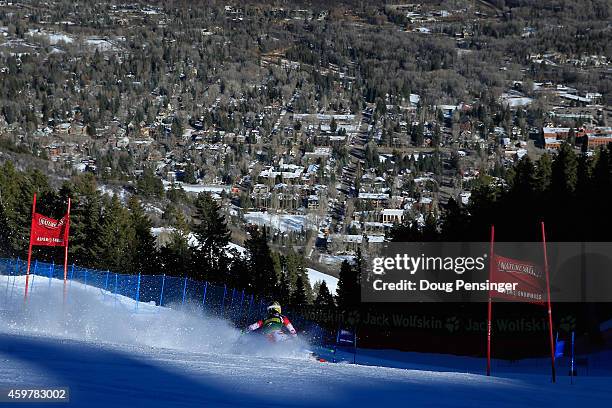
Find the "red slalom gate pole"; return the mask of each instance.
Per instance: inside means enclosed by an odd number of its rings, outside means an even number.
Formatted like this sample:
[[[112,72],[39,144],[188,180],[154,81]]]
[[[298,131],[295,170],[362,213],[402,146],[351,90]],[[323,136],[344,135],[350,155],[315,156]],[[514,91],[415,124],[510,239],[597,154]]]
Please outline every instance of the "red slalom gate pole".
[[[491,344],[492,322],[492,300],[491,295],[489,290],[488,305],[487,334],[487,362],[486,375],[490,377],[491,369]],[[489,280],[491,280],[492,276],[492,272],[494,265],[494,225],[491,225],[490,257]]]
[[[71,200],[72,199],[68,198],[68,206],[66,218],[66,227],[64,239],[65,240],[64,245],[65,250],[64,253],[64,272],[63,295],[63,301],[65,305],[67,294],[67,275],[68,253],[68,246],[69,236],[70,222]]]
[[[34,216],[36,209],[36,193],[34,193],[33,199],[32,212],[31,229],[29,242],[28,257],[26,275],[25,289],[24,296],[24,302],[28,302],[27,301],[29,282],[29,278],[31,262],[32,248],[32,237],[34,229]]]
[[[541,222],[542,240],[543,245],[544,265],[545,273],[546,277],[547,295],[548,318],[550,343],[551,357],[552,383],[556,383],[555,355],[555,346],[553,338],[552,315],[550,290],[549,271],[547,255],[547,250],[545,230],[545,225],[543,221]]]

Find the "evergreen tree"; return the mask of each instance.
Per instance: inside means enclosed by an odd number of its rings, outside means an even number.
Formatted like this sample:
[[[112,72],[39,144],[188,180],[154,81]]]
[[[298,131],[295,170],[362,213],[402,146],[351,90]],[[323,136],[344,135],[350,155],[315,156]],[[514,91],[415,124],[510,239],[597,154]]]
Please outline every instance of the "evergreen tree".
[[[285,272],[282,272],[280,276],[279,285],[278,295],[278,299],[281,304],[287,304],[291,302],[291,295],[289,278]]]
[[[335,308],[335,302],[333,297],[329,290],[325,281],[322,281],[318,289],[316,300],[316,305],[321,308],[327,309],[331,309]]]
[[[595,189],[602,193],[606,193],[612,185],[611,172],[611,160],[610,153],[606,147],[601,147],[596,157],[595,164],[593,171],[593,181]]]
[[[285,258],[286,268],[286,272],[288,276],[291,292],[295,291],[297,287],[297,279],[300,275],[304,280],[307,280],[307,276],[304,263],[304,259],[302,255],[290,250],[287,254]],[[307,299],[311,300],[313,295],[311,289],[309,285],[306,288],[306,293]]]
[[[422,233],[422,240],[428,242],[437,241],[439,237],[439,234],[437,226],[437,220],[435,215],[433,211],[429,211],[426,217],[425,222]]]
[[[335,133],[337,129],[337,123],[335,119],[336,118],[332,116],[332,118],[330,124],[330,129],[332,133]]]
[[[144,197],[163,197],[164,193],[164,187],[162,182],[160,178],[155,175],[153,171],[150,167],[145,167],[141,176],[137,181],[136,188],[138,194]]]
[[[424,127],[422,123],[418,123],[418,124],[412,126],[411,131],[411,140],[413,145],[417,147],[419,147],[423,145],[424,141]]]
[[[185,166],[183,181],[186,183],[191,184],[195,184],[197,181],[197,177],[195,168],[192,163],[188,163],[186,167]]]
[[[155,238],[151,232],[152,225],[141,204],[137,197],[131,196],[128,202],[128,206],[130,213],[131,224],[134,232],[133,240],[130,244],[130,251],[132,256],[133,268],[133,273],[152,274],[159,273],[159,261]]]
[[[304,306],[308,304],[306,293],[306,289],[304,280],[302,276],[298,276],[296,283],[296,290],[292,293],[291,298],[291,305],[294,310],[298,310]]]
[[[576,143],[576,133],[574,128],[572,127],[571,127],[568,132],[567,143],[568,143],[572,146],[574,146]]]
[[[119,272],[124,272],[132,270],[132,255],[130,251],[130,244],[134,239],[134,234],[129,214],[118,199],[117,195],[113,195],[112,199],[106,203],[100,235],[98,259],[97,260],[97,267],[103,269],[107,269]]]
[[[441,228],[444,234],[444,238],[450,241],[460,242],[464,239],[465,235],[466,224],[469,219],[467,211],[457,203],[457,202],[454,198],[450,198],[445,208],[442,219]]]
[[[360,287],[358,283],[357,271],[356,267],[353,267],[348,261],[344,260],[341,265],[337,290],[337,302],[339,307],[343,310],[348,310],[357,306],[360,295]]]
[[[589,194],[591,179],[591,161],[586,154],[581,154],[578,159],[577,177],[576,196],[580,199],[585,197]]]
[[[14,235],[15,233],[13,228],[8,217],[5,206],[0,198],[0,257],[14,257],[14,248],[15,244],[14,239]]]
[[[166,274],[174,276],[190,276],[192,271],[193,255],[193,251],[189,244],[189,226],[182,212],[176,211],[172,225],[173,229],[170,235],[169,241],[160,249],[160,263],[162,268]]]
[[[528,201],[535,190],[537,181],[534,167],[532,162],[528,156],[524,156],[515,166],[513,179],[510,181],[511,185],[510,187],[511,193],[515,195],[517,199],[521,199]]]
[[[561,200],[565,199],[575,191],[577,179],[577,159],[572,147],[567,143],[563,143],[560,148],[556,157],[552,164],[552,169],[551,186],[552,192],[556,198]]]
[[[249,272],[251,279],[251,286],[254,293],[265,295],[275,295],[277,292],[277,286],[278,282],[270,249],[267,242],[267,237],[265,229],[261,233],[259,229],[254,229],[250,232],[250,236],[245,245],[249,253]]]
[[[193,231],[199,243],[197,254],[198,267],[197,272],[198,278],[204,278],[216,282],[223,282],[222,274],[227,271],[229,263],[226,250],[231,235],[228,229],[225,218],[221,213],[220,207],[215,201],[209,193],[200,193],[195,202],[196,211],[195,218],[198,222],[193,225]],[[204,273],[208,276],[200,276]]]
[[[549,189],[551,181],[552,175],[552,162],[551,158],[549,154],[545,153],[540,158],[537,164],[536,175],[536,183],[538,192],[543,192]]]
[[[75,184],[76,195],[71,216],[71,226],[70,230],[71,238],[71,244],[69,248],[73,260],[80,265],[90,267],[94,267],[100,256],[102,221],[102,207],[100,194],[96,191],[95,184],[93,177],[88,181],[93,182],[93,189],[89,189],[88,184]]]

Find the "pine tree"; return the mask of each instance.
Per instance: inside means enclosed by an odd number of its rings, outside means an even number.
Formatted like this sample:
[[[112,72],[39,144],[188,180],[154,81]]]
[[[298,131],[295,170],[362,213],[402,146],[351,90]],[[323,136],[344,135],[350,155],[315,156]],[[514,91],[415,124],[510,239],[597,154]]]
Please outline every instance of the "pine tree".
[[[291,298],[291,305],[294,310],[298,310],[304,306],[308,303],[306,295],[306,289],[304,280],[301,275],[297,277],[296,284],[296,290],[292,293]]]
[[[518,199],[522,198],[523,200],[528,201],[533,193],[536,189],[537,177],[536,179],[535,169],[532,162],[528,156],[524,156],[516,165],[513,179],[511,182],[511,194],[515,194]]]
[[[337,129],[337,123],[335,119],[336,118],[332,116],[332,118],[330,124],[330,129],[332,133],[335,133]]]
[[[336,307],[335,302],[333,297],[329,290],[325,281],[322,281],[318,289],[316,300],[316,305],[321,308],[328,309],[332,309]]]
[[[5,207],[1,199],[0,200],[0,257],[14,257],[14,235],[15,233],[13,228],[8,217]]]
[[[221,213],[220,207],[215,201],[209,193],[200,193],[195,202],[196,211],[195,218],[198,222],[193,225],[193,231],[199,243],[197,254],[198,267],[197,274],[202,275],[206,272],[207,276],[196,276],[201,278],[204,277],[211,281],[218,282],[223,281],[222,275],[227,269],[229,262],[226,251],[226,248],[229,242],[230,235],[225,218]]]
[[[144,167],[142,175],[137,182],[136,189],[138,194],[144,197],[162,197],[164,193],[164,187],[162,182],[160,178],[155,175],[153,171],[150,167]]]
[[[291,300],[291,295],[289,278],[285,272],[282,272],[280,276],[279,285],[278,296],[278,300],[283,304],[288,304]]]
[[[357,305],[360,294],[359,292],[360,288],[358,282],[356,267],[352,266],[346,259],[341,265],[337,290],[337,298],[338,306],[343,310],[349,310]]]
[[[286,255],[285,258],[286,273],[287,273],[290,285],[291,291],[295,291],[296,287],[297,277],[303,275],[305,272],[303,262],[303,258],[293,250],[289,250]]]
[[[172,225],[173,229],[168,240],[163,247],[161,247],[159,252],[160,260],[160,266],[165,273],[172,276],[191,276],[193,268],[193,251],[189,244],[189,226],[182,212],[176,211],[173,216],[173,220]]]
[[[25,174],[16,175],[17,184],[19,189],[11,207],[7,206],[5,208],[8,214],[12,214],[12,222],[14,226],[15,238],[15,249],[17,254],[24,255],[28,247],[32,212],[32,201],[34,193],[39,197],[44,196],[50,189],[46,176],[38,170],[29,171]],[[37,212],[45,213],[49,208],[45,208],[46,202],[41,200],[37,200]]]
[[[461,206],[457,202],[454,198],[450,198],[445,208],[441,226],[441,231],[443,231],[444,238],[452,242],[459,242],[463,240],[465,236],[466,223],[467,223],[469,219],[467,211]]]
[[[571,146],[574,146],[576,142],[576,133],[574,128],[572,127],[571,127],[568,132],[567,141]]]
[[[422,123],[418,123],[420,124],[414,125],[412,126],[411,133],[411,140],[413,145],[417,147],[421,147],[423,145],[424,141],[424,127]]]
[[[69,249],[71,256],[75,263],[88,267],[95,267],[100,257],[101,236],[102,224],[102,199],[95,185],[95,180],[92,175],[91,178],[77,180],[74,187],[76,196],[73,202],[71,217],[70,239],[71,243]]]
[[[556,198],[563,199],[574,193],[577,180],[577,159],[572,147],[567,143],[563,143],[559,149],[557,156],[552,164],[551,189]]]
[[[251,286],[254,293],[265,295],[275,295],[277,292],[277,276],[275,271],[270,249],[267,242],[267,236],[264,228],[263,233],[257,229],[250,231],[250,236],[245,245],[249,253],[249,272],[251,279]]]
[[[576,194],[579,199],[583,199],[589,194],[591,179],[591,161],[589,157],[585,154],[581,154],[578,159],[577,178]]]
[[[429,211],[425,220],[425,224],[423,228],[422,235],[423,240],[429,242],[433,241],[437,241],[439,237],[437,226],[437,219],[435,215],[432,211]]]
[[[130,242],[133,242],[134,234],[129,214],[123,206],[115,194],[105,208],[100,236],[100,245],[97,262],[99,268],[104,269],[108,269],[119,272],[132,271],[132,255],[130,251]]]
[[[608,149],[604,147],[599,150],[595,161],[595,165],[593,171],[593,181],[595,189],[602,193],[607,191],[612,185],[611,170],[611,158]]]
[[[552,171],[552,161],[549,154],[545,153],[540,158],[537,164],[536,175],[536,179],[537,191],[542,192],[547,191],[551,183]]]
[[[196,172],[195,168],[192,163],[188,163],[184,171],[184,176],[183,181],[186,183],[191,184],[195,184],[197,181]]]
[[[136,196],[131,196],[128,202],[128,206],[130,213],[131,224],[134,231],[133,240],[130,244],[130,251],[132,256],[133,268],[133,273],[151,274],[159,273],[159,263],[158,252],[156,247],[155,238],[151,232],[152,225],[148,217],[145,213],[141,203]]]

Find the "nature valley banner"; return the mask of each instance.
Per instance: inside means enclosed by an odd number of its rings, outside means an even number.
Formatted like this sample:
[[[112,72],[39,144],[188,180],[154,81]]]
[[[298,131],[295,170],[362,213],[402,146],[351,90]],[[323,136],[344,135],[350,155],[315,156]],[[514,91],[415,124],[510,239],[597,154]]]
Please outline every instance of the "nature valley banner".
[[[501,256],[495,255],[493,261],[490,280],[494,283],[510,283],[514,289],[501,291],[493,290],[489,292],[491,297],[511,301],[518,301],[544,305],[546,300],[545,291],[545,284],[543,271],[540,266],[532,262],[514,259]]]
[[[32,245],[41,246],[66,246],[68,241],[68,221],[68,214],[59,220],[44,216],[38,213],[34,213],[32,221]]]

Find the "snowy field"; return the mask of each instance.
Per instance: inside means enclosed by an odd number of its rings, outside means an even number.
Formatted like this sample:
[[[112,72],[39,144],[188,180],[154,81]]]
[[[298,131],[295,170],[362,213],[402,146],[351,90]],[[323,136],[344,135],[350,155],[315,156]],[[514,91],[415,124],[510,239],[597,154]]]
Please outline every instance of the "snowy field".
[[[335,295],[337,290],[338,278],[332,276],[310,268],[305,268],[311,285],[313,285],[318,282],[324,281],[326,284],[331,294]]]
[[[320,363],[308,358],[302,350],[306,345],[273,349],[253,338],[240,342],[240,332],[222,320],[188,311],[179,311],[141,303],[136,314],[134,301],[73,282],[68,295],[68,302],[63,306],[61,281],[37,278],[26,308],[23,301],[23,277],[17,277],[13,288],[13,277],[0,276],[0,386],[69,386],[71,391],[71,407],[132,407],[333,407],[392,406],[473,407],[489,405],[498,407],[587,406],[609,406],[612,401],[612,377],[578,377],[571,387],[567,377],[561,377],[558,384],[551,384],[547,374],[512,374],[490,378],[443,367],[430,367],[426,355],[415,355],[411,369],[345,364]],[[368,356],[369,364],[385,363],[379,352]],[[394,352],[386,352],[388,362],[398,359]]]
[[[280,214],[274,214],[266,212],[248,212],[243,215],[246,222],[260,226],[267,226],[282,232],[301,232],[308,229],[315,230],[317,229],[317,224],[312,217],[302,215]]]

